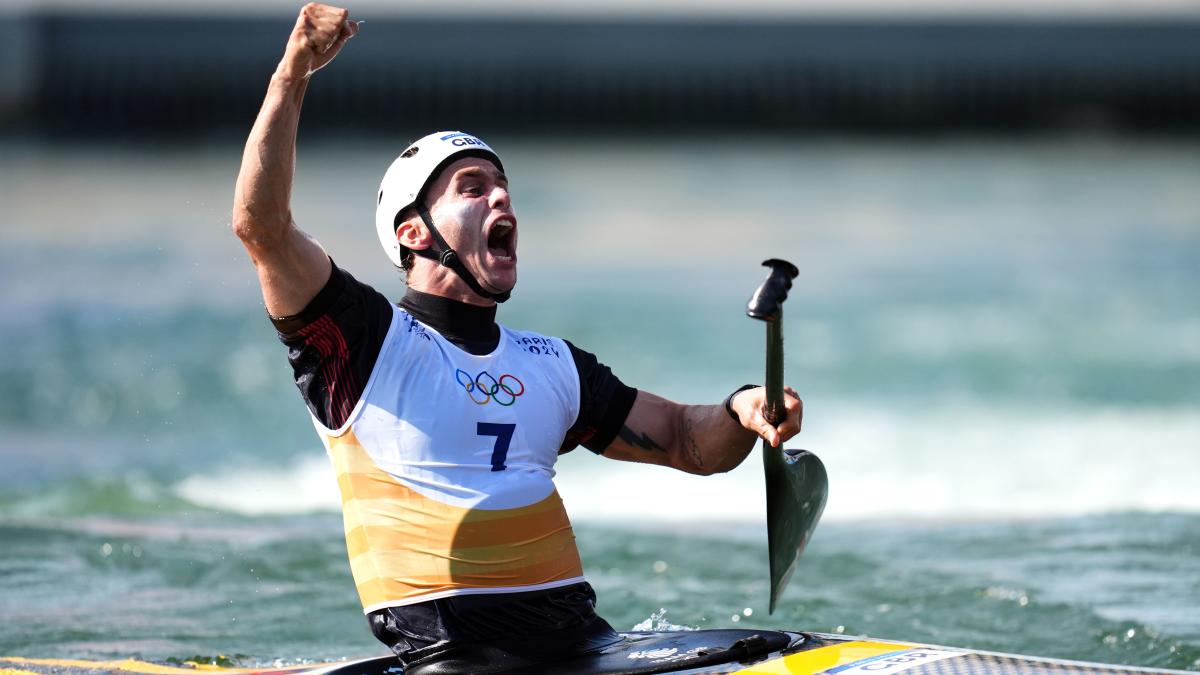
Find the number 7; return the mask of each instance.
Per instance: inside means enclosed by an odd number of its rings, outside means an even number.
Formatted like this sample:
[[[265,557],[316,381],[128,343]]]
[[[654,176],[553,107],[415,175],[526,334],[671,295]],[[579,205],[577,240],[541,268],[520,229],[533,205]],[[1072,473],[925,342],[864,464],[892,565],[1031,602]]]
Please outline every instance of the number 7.
[[[515,424],[477,422],[477,435],[484,436],[495,436],[496,440],[491,458],[492,471],[501,471],[507,468],[505,462],[513,434],[515,430]]]

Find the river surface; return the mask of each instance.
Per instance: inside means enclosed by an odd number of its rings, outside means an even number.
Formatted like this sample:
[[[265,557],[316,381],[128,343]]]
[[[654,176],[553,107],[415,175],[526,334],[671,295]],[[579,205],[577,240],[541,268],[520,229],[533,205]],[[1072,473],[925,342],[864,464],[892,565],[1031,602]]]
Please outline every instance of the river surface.
[[[775,614],[768,616],[760,455],[728,475],[703,478],[608,460],[580,449],[560,460],[558,480],[602,614],[616,626],[774,627],[844,633],[1077,659],[1200,670],[1200,162],[1200,142],[1090,138],[866,140],[756,136],[679,139],[490,140],[504,155],[520,225],[521,282],[499,317],[508,325],[560,335],[594,352],[629,384],[684,402],[717,402],[741,383],[762,380],[763,327],[743,314],[766,257],[788,258],[802,269],[785,314],[787,378],[806,399],[805,430],[793,443],[823,457],[832,480],[826,515]],[[226,224],[241,149],[229,141],[161,147],[25,142],[0,141],[0,345],[0,655],[173,660],[229,658],[244,665],[378,655],[357,605],[342,541],[335,482],[261,305],[252,268]],[[404,138],[303,142],[294,201],[295,219],[359,278],[398,298],[403,288],[376,244],[372,221],[377,180]]]

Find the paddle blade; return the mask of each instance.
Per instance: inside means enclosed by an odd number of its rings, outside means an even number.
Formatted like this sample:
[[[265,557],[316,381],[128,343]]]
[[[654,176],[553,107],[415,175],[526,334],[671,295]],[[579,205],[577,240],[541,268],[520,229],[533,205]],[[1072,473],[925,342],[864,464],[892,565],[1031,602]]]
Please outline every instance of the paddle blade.
[[[769,613],[773,613],[778,599],[782,594],[791,577],[798,559],[807,545],[824,509],[828,491],[828,479],[823,463],[816,455],[804,450],[785,450],[773,447],[763,442],[766,483],[768,540],[771,583]]]

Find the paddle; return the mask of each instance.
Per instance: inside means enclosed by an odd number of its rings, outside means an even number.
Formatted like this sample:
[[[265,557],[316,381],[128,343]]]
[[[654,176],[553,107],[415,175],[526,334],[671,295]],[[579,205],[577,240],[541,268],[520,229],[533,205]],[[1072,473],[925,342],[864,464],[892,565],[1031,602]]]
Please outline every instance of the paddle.
[[[789,581],[799,557],[805,548],[822,514],[827,495],[827,474],[819,457],[807,451],[774,448],[764,439],[763,446],[767,507],[768,544],[771,583],[769,613],[773,613],[778,599]],[[793,280],[800,272],[791,263],[778,259],[769,259],[762,264],[771,268],[770,274],[755,291],[748,304],[747,315],[766,322],[766,419],[774,426],[784,419],[782,307]]]

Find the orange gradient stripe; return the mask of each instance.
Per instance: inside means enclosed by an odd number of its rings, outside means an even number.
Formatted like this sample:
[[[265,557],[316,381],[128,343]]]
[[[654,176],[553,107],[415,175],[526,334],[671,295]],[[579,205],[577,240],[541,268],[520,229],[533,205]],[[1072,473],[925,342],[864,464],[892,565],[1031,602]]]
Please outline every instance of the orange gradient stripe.
[[[477,588],[508,589],[545,584],[582,577],[582,569],[569,519],[557,491],[532,505],[510,509],[470,509],[442,503],[414,491],[378,467],[351,433],[327,439],[342,493],[344,522],[352,572],[364,607],[411,602],[423,596]]]

